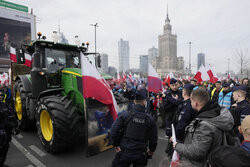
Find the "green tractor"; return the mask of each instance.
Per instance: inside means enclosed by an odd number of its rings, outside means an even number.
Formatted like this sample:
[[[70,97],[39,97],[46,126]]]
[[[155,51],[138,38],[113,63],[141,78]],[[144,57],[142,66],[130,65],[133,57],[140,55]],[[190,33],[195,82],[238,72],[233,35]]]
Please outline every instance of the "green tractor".
[[[99,59],[95,56],[91,57],[87,51],[88,49],[88,44],[80,46],[50,42],[40,38],[29,45],[24,45],[17,53],[18,62],[16,65],[20,65],[25,58],[26,54],[32,55],[32,67],[27,69],[24,75],[17,75],[20,70],[18,69],[24,69],[22,64],[22,68],[15,67],[16,76],[14,76],[14,92],[15,108],[19,124],[22,130],[28,129],[36,125],[39,138],[45,150],[52,153],[59,152],[68,148],[71,147],[75,140],[79,139],[79,136],[84,135],[86,128],[84,126],[87,117],[85,105],[86,101],[83,97],[82,79],[81,70],[80,59],[80,52],[81,52],[90,59],[88,60],[92,63]],[[106,80],[110,77],[106,75]]]

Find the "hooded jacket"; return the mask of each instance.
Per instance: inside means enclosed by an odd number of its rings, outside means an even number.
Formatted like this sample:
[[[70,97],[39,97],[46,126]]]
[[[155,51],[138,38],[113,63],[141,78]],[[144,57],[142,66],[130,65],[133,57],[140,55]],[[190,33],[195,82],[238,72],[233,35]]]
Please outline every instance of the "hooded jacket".
[[[208,103],[198,112],[195,119],[188,125],[186,129],[184,143],[178,143],[175,148],[178,153],[182,158],[182,160],[186,160],[189,161],[196,166],[205,166],[207,161],[208,155],[213,148],[222,144],[222,132],[231,130],[233,128],[234,122],[233,118],[230,113],[228,109],[222,108],[217,104]]]

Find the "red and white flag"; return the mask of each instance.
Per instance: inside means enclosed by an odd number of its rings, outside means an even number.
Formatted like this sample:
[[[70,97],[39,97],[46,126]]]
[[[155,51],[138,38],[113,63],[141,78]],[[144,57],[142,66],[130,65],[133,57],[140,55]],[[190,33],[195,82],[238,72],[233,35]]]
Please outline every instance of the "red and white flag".
[[[206,67],[208,76],[209,74],[210,81],[211,83],[215,83],[214,79],[214,75],[209,65],[207,66]]]
[[[122,78],[124,82],[126,79],[126,75],[123,70]]]
[[[158,92],[163,90],[162,88],[162,84],[161,80],[155,70],[149,62],[148,64],[148,90],[149,92],[153,92],[158,93]]]
[[[210,78],[207,72],[207,71],[203,65],[202,64],[194,77],[194,79],[196,79],[198,83],[202,83],[200,82],[204,81],[210,80]]]
[[[16,49],[12,47],[10,47],[10,58],[12,62],[17,62],[16,53]]]
[[[207,73],[209,76],[211,84],[212,83],[214,83],[218,81],[218,76],[217,78],[216,73],[213,73],[213,72],[209,65],[207,67],[206,65]]]
[[[111,114],[114,120],[117,118],[118,109],[117,104],[112,91],[109,85],[102,77],[94,66],[89,62],[85,56],[81,53],[81,67],[85,67],[83,68],[82,69],[82,78],[83,90],[83,94],[84,98],[93,98],[105,104],[109,107]]]
[[[171,71],[169,75],[170,77],[171,78],[175,78],[174,74],[173,74]]]
[[[23,64],[29,67],[31,67],[32,61],[32,56],[30,54],[24,53],[25,57],[25,64]]]
[[[168,84],[168,87],[170,85],[170,81],[171,79],[169,74],[167,74],[164,81],[165,82],[169,83]]]
[[[178,167],[179,165],[179,158],[180,160],[178,153],[175,151],[174,151],[170,165],[170,167]],[[172,124],[171,123],[172,131],[172,137],[173,143],[176,143],[176,138],[174,125]]]
[[[128,76],[130,80],[131,82],[132,80],[132,76],[131,71],[128,75]]]
[[[116,82],[119,83],[120,83],[121,79],[121,77],[117,69],[117,77]]]

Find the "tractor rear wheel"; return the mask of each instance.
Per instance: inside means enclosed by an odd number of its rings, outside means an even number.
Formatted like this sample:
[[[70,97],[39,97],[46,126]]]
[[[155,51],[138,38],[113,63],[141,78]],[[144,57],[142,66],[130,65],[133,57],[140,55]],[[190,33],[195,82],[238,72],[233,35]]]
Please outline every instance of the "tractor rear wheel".
[[[15,84],[14,90],[15,104],[15,110],[17,115],[18,121],[18,126],[19,126],[21,130],[25,130],[32,129],[32,126],[33,128],[35,124],[34,123],[31,119],[30,121],[27,115],[26,104],[26,96],[23,89],[23,83],[19,79]]]
[[[49,96],[41,98],[38,104],[37,112],[36,117],[37,123],[36,123],[38,131],[38,135],[41,142],[46,151],[53,153],[60,152],[72,146],[79,138],[80,134],[79,134],[81,127],[80,115],[78,113],[71,100],[70,100],[65,96],[57,95],[59,96]]]

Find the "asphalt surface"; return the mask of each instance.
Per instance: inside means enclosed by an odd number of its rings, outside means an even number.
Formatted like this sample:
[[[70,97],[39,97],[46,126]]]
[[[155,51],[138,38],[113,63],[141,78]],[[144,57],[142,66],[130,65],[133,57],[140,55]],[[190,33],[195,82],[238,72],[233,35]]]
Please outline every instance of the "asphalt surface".
[[[71,148],[71,149],[59,154],[51,154],[46,152],[43,148],[37,135],[36,131],[31,131],[27,132],[22,132],[18,135],[13,137],[10,146],[5,164],[6,164],[12,167],[33,167],[37,166],[42,167],[78,167],[82,166],[87,167],[110,167],[113,159],[115,155],[115,150],[111,149],[99,154],[92,157],[86,157],[86,148],[84,140],[78,142],[76,146]],[[168,163],[169,162],[164,151],[166,144],[167,140],[164,136],[164,130],[159,128],[158,133],[158,145],[155,153],[152,159],[148,161],[148,167],[162,167],[169,166]]]

